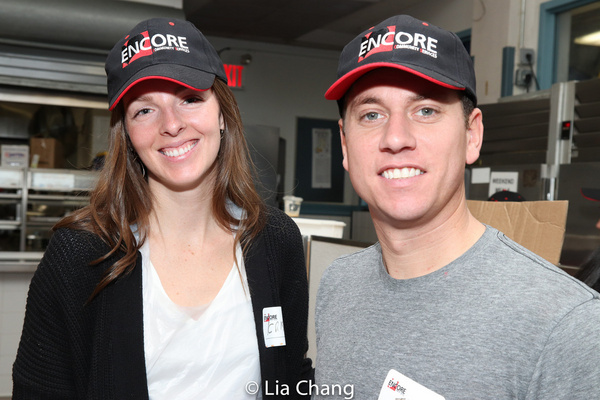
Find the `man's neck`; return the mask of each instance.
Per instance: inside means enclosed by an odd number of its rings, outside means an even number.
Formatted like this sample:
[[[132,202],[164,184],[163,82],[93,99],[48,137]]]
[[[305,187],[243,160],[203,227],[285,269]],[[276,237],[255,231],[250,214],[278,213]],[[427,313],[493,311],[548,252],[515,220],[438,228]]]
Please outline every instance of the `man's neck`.
[[[485,226],[475,219],[470,213],[466,206],[458,208],[449,218],[442,221],[433,221],[427,225],[404,229],[395,228],[379,221],[374,221],[377,234],[382,250],[383,261],[390,276],[396,279],[409,279],[423,276],[442,268],[459,257],[472,247],[485,231]]]

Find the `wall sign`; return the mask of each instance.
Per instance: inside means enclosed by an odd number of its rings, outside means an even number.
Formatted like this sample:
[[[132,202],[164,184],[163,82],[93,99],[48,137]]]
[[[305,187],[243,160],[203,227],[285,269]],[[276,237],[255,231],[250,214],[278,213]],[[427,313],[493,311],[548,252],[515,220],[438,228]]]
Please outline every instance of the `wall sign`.
[[[332,139],[332,130],[325,128],[312,128],[312,172],[311,187],[329,189],[331,188],[331,177],[332,159],[331,155]]]
[[[232,88],[242,88],[242,75],[244,66],[240,65],[224,64],[224,68],[228,79],[228,86]]]
[[[519,172],[491,172],[488,197],[497,192],[505,190],[514,192],[518,192],[518,180]]]
[[[337,120],[331,120],[304,118],[298,117],[297,122],[296,165],[296,177],[294,195],[303,198],[305,202],[327,202],[342,203],[344,199],[344,171],[342,163],[343,159],[339,134],[339,128]]]

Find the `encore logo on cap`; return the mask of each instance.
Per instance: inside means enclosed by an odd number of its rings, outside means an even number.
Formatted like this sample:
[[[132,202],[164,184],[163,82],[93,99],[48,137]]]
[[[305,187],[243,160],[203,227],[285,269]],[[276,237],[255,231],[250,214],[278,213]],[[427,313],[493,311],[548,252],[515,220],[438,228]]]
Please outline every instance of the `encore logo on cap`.
[[[182,36],[177,36],[170,34],[154,34],[151,38],[147,30],[146,31],[132,37],[126,41],[121,50],[121,60],[123,69],[137,59],[147,56],[159,51],[168,50],[181,51],[189,53],[189,48],[187,44],[187,38]]]
[[[388,26],[387,29],[381,29],[373,32],[369,32],[362,40],[360,45],[358,62],[362,61],[370,55],[383,52],[392,51],[395,49],[406,49],[420,52],[437,59],[437,46],[438,40],[420,33],[396,32],[396,26]]]

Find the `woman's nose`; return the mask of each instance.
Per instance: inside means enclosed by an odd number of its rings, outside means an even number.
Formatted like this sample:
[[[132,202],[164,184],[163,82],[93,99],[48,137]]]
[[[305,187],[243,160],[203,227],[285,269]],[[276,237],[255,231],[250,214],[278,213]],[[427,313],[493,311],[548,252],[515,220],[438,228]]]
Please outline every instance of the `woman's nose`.
[[[186,125],[184,120],[179,113],[175,110],[171,108],[164,108],[162,111],[161,130],[161,134],[173,136],[176,136],[181,133],[184,129]]]

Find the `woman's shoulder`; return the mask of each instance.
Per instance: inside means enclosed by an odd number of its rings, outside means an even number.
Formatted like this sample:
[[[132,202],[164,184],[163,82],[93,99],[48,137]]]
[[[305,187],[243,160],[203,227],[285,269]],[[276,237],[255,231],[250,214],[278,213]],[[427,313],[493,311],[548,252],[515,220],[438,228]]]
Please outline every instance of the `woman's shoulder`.
[[[85,300],[101,279],[105,269],[105,263],[94,263],[108,252],[109,248],[98,235],[90,232],[69,228],[59,228],[53,233],[35,272],[31,285],[33,289],[44,292],[64,293],[58,297],[67,296],[74,296]]]
[[[87,266],[94,261],[99,259],[110,251],[110,247],[96,234],[88,231],[80,230],[69,228],[58,228],[52,235],[48,245],[44,252],[40,267],[49,266],[55,269],[64,269],[74,267],[78,269],[82,266]]]
[[[69,228],[59,228],[53,233],[46,251],[55,249],[56,248],[69,251],[76,251],[83,254],[105,253],[109,247],[97,234],[84,230]]]
[[[266,229],[270,230],[274,232],[285,233],[296,235],[300,235],[300,231],[296,223],[282,210],[272,206],[267,206],[265,211],[267,218]]]
[[[306,278],[305,262],[303,238],[297,225],[286,213],[281,210],[274,207],[267,207],[265,212],[266,214],[266,222],[265,227],[257,241],[260,246],[264,246],[266,256],[270,265],[273,265],[273,271],[286,282],[297,281],[299,276]]]

